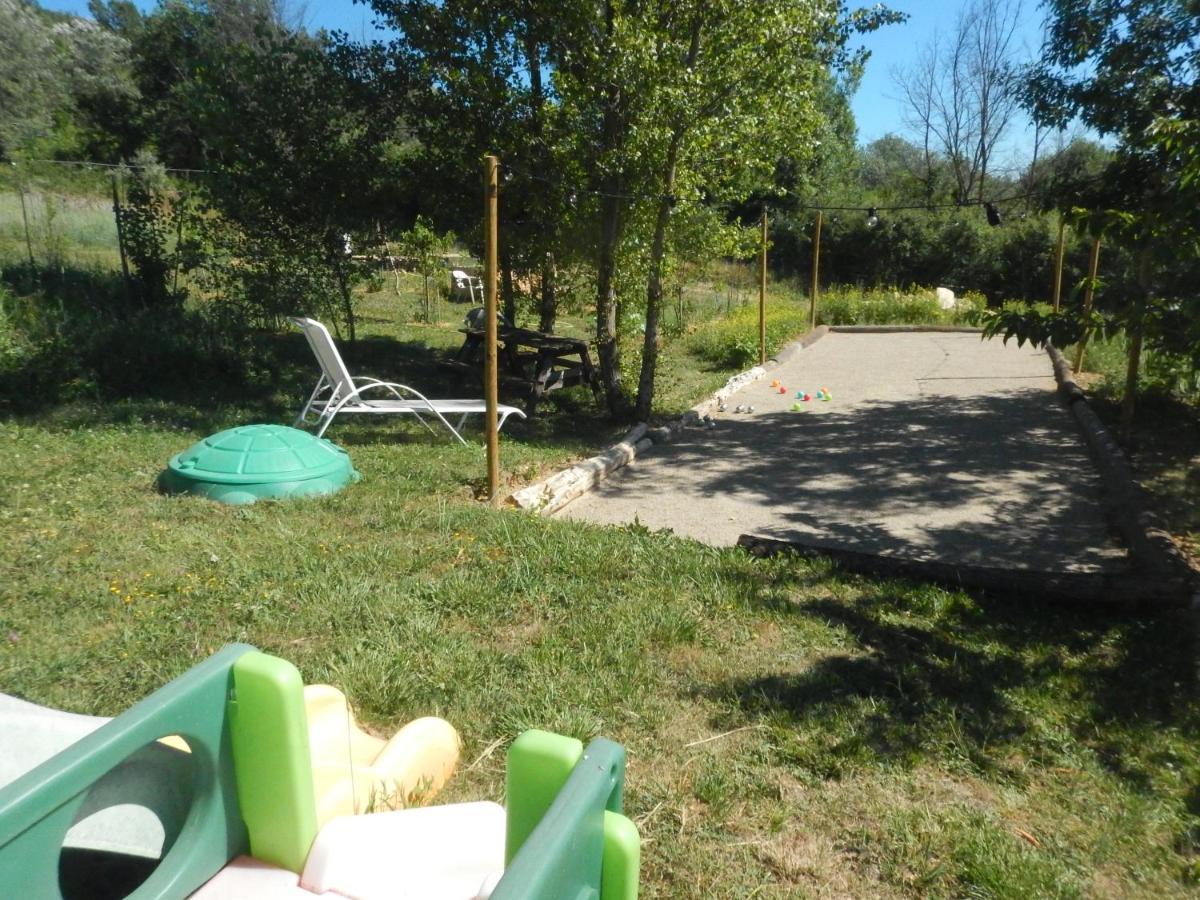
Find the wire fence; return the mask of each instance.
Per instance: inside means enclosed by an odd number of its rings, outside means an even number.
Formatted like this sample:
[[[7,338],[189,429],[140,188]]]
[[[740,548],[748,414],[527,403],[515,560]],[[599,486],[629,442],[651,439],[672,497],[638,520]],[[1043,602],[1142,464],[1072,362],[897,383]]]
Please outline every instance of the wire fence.
[[[0,184],[0,267],[27,266],[33,271],[75,269],[120,269],[120,252],[116,220],[112,200],[100,193],[101,184],[86,185],[78,182],[67,185],[49,184],[23,172],[21,179],[11,178]]]

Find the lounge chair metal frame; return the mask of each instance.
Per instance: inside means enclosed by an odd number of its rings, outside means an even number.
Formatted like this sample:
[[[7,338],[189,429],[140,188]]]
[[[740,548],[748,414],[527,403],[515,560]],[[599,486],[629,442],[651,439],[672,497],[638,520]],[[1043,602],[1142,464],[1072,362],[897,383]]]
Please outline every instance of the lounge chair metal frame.
[[[456,399],[446,400],[431,400],[411,386],[372,378],[351,376],[327,328],[316,320],[304,317],[289,317],[289,321],[302,330],[321,368],[322,375],[292,427],[315,424],[317,437],[322,437],[338,413],[400,414],[413,415],[430,433],[436,433],[421,413],[431,415],[441,422],[461,444],[467,444],[459,432],[469,415],[485,413],[486,407],[483,400]],[[512,406],[498,405],[498,430],[510,415],[526,416],[522,411]],[[383,399],[366,399],[363,394],[383,391],[387,396]],[[456,428],[447,419],[446,414],[460,416]],[[309,422],[310,415],[316,415],[315,422]]]

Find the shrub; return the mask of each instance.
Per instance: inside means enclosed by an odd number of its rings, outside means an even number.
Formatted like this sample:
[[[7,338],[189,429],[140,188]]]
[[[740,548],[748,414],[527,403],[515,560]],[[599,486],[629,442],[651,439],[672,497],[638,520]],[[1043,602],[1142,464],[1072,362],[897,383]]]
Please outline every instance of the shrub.
[[[728,316],[709,320],[700,326],[686,338],[685,346],[689,352],[718,368],[743,369],[758,362],[758,306],[749,305],[733,310]],[[766,319],[767,355],[775,353],[790,340],[808,329],[808,307],[794,301],[769,303]]]

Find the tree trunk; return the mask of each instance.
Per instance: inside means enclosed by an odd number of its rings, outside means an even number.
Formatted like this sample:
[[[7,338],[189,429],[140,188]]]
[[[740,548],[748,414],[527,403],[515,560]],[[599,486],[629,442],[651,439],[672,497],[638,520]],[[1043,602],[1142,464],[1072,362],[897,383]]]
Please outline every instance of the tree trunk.
[[[548,252],[545,256],[543,266],[541,284],[541,294],[539,312],[539,330],[544,333],[553,333],[555,325],[557,308],[556,289],[556,268],[553,254]]]
[[[652,244],[647,290],[647,305],[643,352],[635,409],[636,419],[648,422],[652,411],[658,352],[658,327],[663,295],[662,274],[665,251],[665,238],[667,226],[675,200],[673,196],[680,147],[687,125],[682,123],[675,126],[667,152],[662,181],[662,195],[657,213]],[[690,71],[698,54],[702,19],[698,16],[693,26],[686,64]]]
[[[642,360],[634,415],[638,421],[649,421],[652,409],[658,352],[659,322],[663,293],[662,274],[665,251],[665,235],[673,203],[672,193],[674,189],[677,161],[682,129],[676,129],[669,148],[663,182],[664,196],[660,200],[656,218],[651,250],[650,267],[647,286],[647,308]]]
[[[502,312],[503,317],[511,326],[516,326],[517,314],[513,272],[507,253],[503,254],[501,285],[503,305]]]
[[[621,219],[620,199],[613,197],[604,197],[601,208],[601,232],[598,257],[597,278],[596,327],[599,372],[610,414],[617,419],[624,418],[628,412],[628,404],[622,389],[616,312],[615,277],[617,245],[620,239]],[[610,193],[621,188],[619,176],[605,179],[606,188]]]
[[[622,178],[620,172],[610,172],[601,180],[603,195],[601,207],[597,270],[596,333],[599,372],[610,414],[618,420],[628,417],[629,405],[622,389],[617,326],[615,280],[617,253],[622,227]],[[613,80],[605,85],[605,92],[600,157],[604,158],[609,150],[620,148],[623,132],[621,86]],[[615,32],[615,17],[614,0],[605,0],[606,35],[611,40]]]
[[[1140,321],[1128,334],[1129,340],[1127,355],[1127,368],[1124,393],[1121,404],[1119,429],[1123,440],[1128,444],[1132,434],[1132,427],[1134,418],[1143,333]]]
[[[1120,411],[1119,432],[1127,447],[1132,435],[1132,429],[1135,411],[1144,326],[1143,318],[1144,312],[1150,306],[1152,258],[1149,249],[1142,249],[1139,255],[1137,273],[1141,308],[1126,330],[1129,343],[1127,353],[1127,367],[1125,385]]]
[[[356,340],[356,322],[352,300],[352,296],[343,260],[339,255],[334,255],[331,260],[332,265],[342,298],[343,310],[347,325],[349,342],[353,344]]]

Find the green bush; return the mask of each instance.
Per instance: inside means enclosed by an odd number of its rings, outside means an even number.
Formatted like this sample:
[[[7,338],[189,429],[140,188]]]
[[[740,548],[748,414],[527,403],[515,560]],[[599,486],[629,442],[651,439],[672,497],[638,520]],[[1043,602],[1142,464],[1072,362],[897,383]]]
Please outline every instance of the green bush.
[[[968,294],[957,299],[955,309],[942,310],[932,289],[902,291],[897,289],[866,292],[843,287],[829,289],[820,294],[818,306],[818,323],[832,325],[880,325],[889,324],[922,325],[935,324],[952,325],[969,324],[974,313],[986,306],[986,300],[979,294]]]
[[[244,385],[248,358],[245,331],[229,332],[203,310],[174,307],[149,309],[127,294],[120,274],[102,271],[31,272],[19,269],[5,269],[0,286],[0,410],[29,410],[52,403],[83,398],[94,399],[153,394],[168,390],[192,390],[199,384],[212,394]]]
[[[853,284],[870,290],[898,286],[906,291],[922,285],[944,285],[959,293],[978,292],[994,303],[1014,298],[1050,299],[1058,221],[1051,215],[1022,216],[1006,209],[1001,227],[989,227],[981,209],[975,205],[953,210],[880,212],[876,224],[869,225],[865,215],[850,211],[825,216],[821,241],[821,276],[823,284]],[[783,274],[799,276],[806,282],[811,268],[812,212],[780,213],[772,232],[771,265]],[[1063,284],[1068,295],[1076,291],[1087,270],[1088,240],[1069,231]],[[1113,251],[1102,257],[1102,275],[1110,281],[1126,266],[1122,255]]]
[[[685,345],[689,352],[717,368],[742,369],[758,362],[758,306],[747,306],[735,309],[727,316],[709,320],[700,326],[686,338]],[[806,306],[795,301],[768,303],[766,322],[767,354],[774,354],[787,342],[808,329],[808,310]]]
[[[901,324],[922,325],[971,324],[975,314],[986,306],[986,299],[980,294],[967,294],[959,299],[954,310],[942,310],[932,289],[907,291],[892,290],[870,291],[839,287],[823,291],[819,297],[817,318],[819,324],[837,325],[876,324]],[[685,338],[685,346],[689,353],[718,368],[744,369],[758,361],[758,308],[754,304],[734,309],[730,314],[709,320],[698,326]],[[766,323],[768,356],[774,354],[789,341],[808,330],[809,320],[809,301],[797,291],[786,298],[773,297],[768,300]]]

